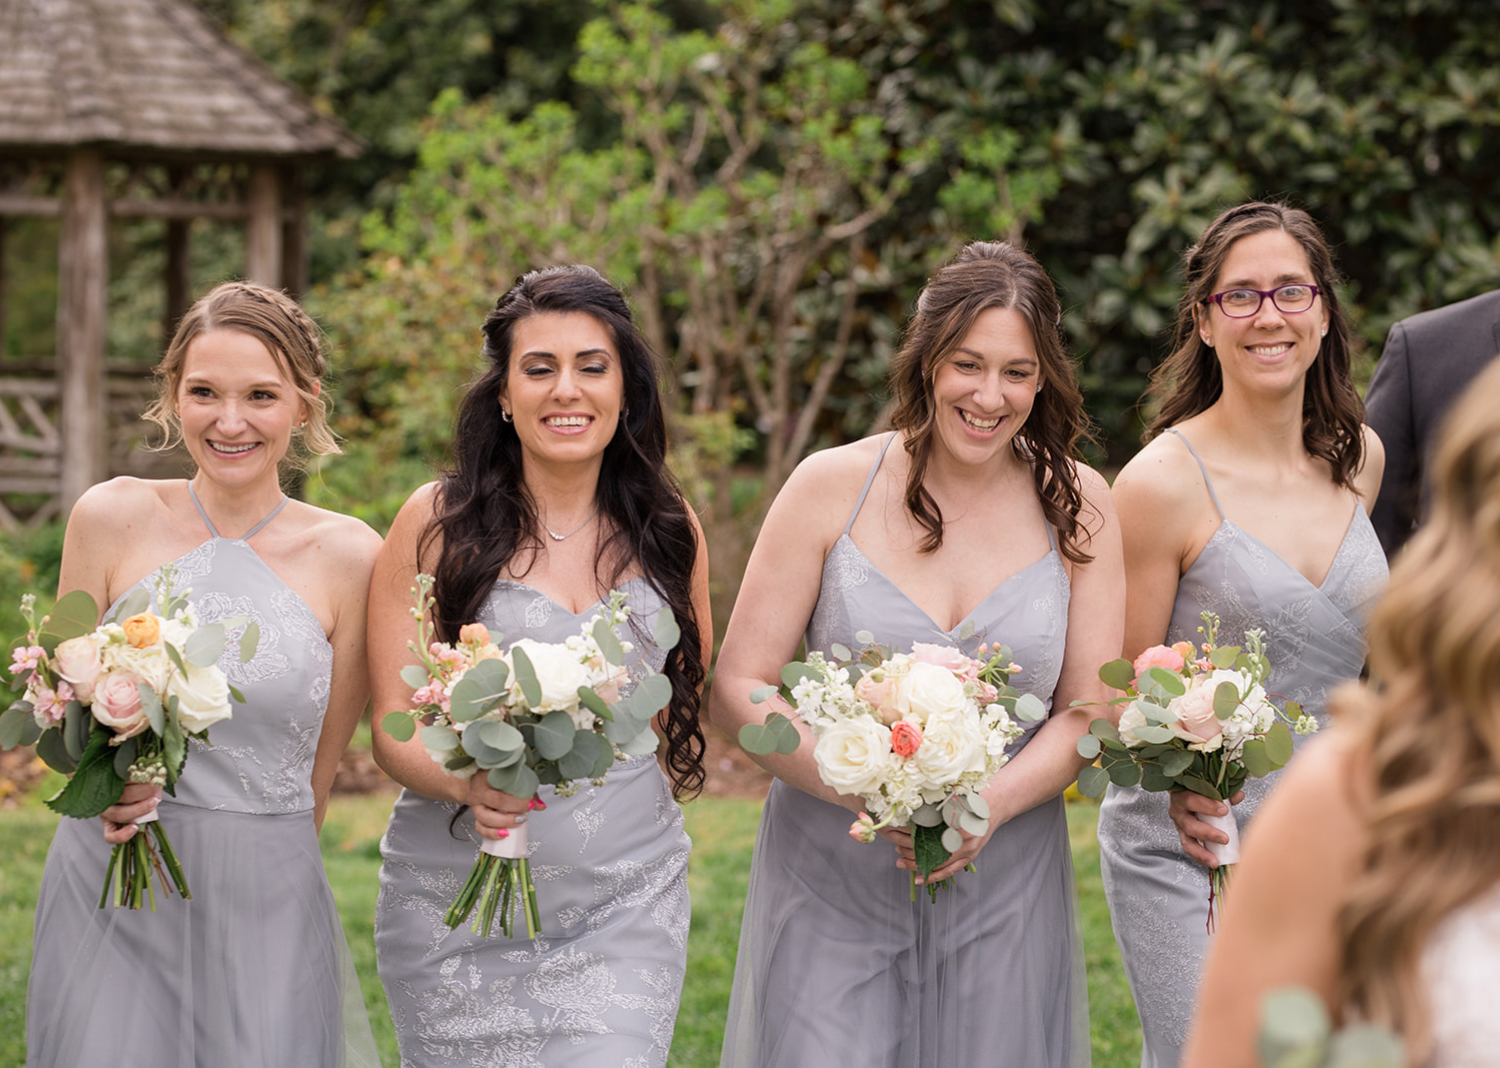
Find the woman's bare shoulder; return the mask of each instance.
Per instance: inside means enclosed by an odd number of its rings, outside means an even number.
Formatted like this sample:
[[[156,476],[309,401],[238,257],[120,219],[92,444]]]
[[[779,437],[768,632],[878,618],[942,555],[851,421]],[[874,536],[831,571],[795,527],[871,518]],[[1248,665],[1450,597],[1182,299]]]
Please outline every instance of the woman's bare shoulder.
[[[1145,445],[1120,471],[1112,485],[1116,504],[1124,511],[1134,505],[1154,510],[1167,509],[1183,510],[1187,505],[1207,500],[1202,472],[1192,454],[1182,440],[1173,434],[1161,434]]]

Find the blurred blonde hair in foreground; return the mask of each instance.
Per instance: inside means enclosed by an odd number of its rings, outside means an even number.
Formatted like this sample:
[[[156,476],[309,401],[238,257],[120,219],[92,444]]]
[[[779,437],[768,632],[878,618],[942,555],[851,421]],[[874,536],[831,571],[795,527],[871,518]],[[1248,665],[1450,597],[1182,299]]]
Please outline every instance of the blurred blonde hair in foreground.
[[[1404,1035],[1415,1064],[1422,1064],[1430,1048],[1429,1015],[1420,972],[1422,954],[1439,921],[1500,881],[1500,363],[1498,359],[1478,378],[1450,415],[1435,454],[1433,514],[1394,563],[1388,592],[1372,619],[1369,638],[1372,685],[1350,686],[1335,697],[1334,709],[1355,740],[1355,767],[1368,770],[1374,791],[1363,868],[1347,893],[1338,920],[1341,1003],[1368,1021],[1389,1025]]]

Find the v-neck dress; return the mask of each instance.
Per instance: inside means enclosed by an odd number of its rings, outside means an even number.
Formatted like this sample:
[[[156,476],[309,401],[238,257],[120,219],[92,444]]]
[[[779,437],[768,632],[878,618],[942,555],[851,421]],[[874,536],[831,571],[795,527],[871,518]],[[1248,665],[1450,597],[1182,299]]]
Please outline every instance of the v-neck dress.
[[[1325,724],[1326,699],[1340,683],[1359,677],[1367,653],[1362,629],[1387,579],[1385,556],[1364,508],[1359,503],[1322,586],[1316,586],[1267,546],[1225,518],[1205,467],[1184,436],[1178,434],[1197,460],[1221,524],[1180,581],[1165,641],[1202,641],[1197,629],[1206,609],[1220,616],[1219,641],[1234,645],[1248,629],[1263,628],[1272,671],[1266,688],[1276,697],[1295,701]],[[1176,1068],[1192,1015],[1200,966],[1207,949],[1208,871],[1184,854],[1168,812],[1169,794],[1110,786],[1101,808],[1098,827],[1103,879],[1115,933],[1143,1029],[1142,1068]],[[1278,775],[1247,781],[1244,800],[1231,808],[1243,833]]]
[[[976,859],[977,872],[961,872],[933,903],[923,890],[911,901],[910,874],[897,868],[895,848],[883,838],[864,846],[848,836],[854,813],[777,781],[771,785],[756,842],[722,1057],[725,1068],[803,1068],[810,1065],[857,1065],[861,1068],[975,1068],[998,1065],[1049,1068],[1089,1064],[1089,1034],[1076,898],[1063,802],[1056,796],[1000,826]],[[965,621],[947,633],[866,558],[848,534],[880,465],[878,458],[851,517],[823,565],[820,592],[806,635],[808,649],[828,651],[835,642],[857,649],[856,632],[868,630],[877,642],[908,651],[913,642],[941,642],[970,650],[983,641],[1007,643],[1023,670],[1013,684],[1050,704],[1062,664],[1069,606],[1069,580],[1055,548],[986,595]],[[1040,724],[1030,724],[1011,752],[1028,745]]]
[[[665,1065],[685,971],[690,912],[686,878],[690,846],[681,811],[653,754],[614,763],[603,786],[584,784],[571,798],[541,786],[545,809],[528,815],[529,853],[542,922],[537,939],[477,936],[467,924],[451,930],[442,920],[477,857],[479,843],[470,809],[403,791],[384,837],[375,933],[378,964],[400,1045],[402,1066],[642,1068]],[[489,595],[479,617],[503,647],[524,637],[555,643],[577,633],[596,605],[577,616],[525,584],[501,580]],[[650,636],[663,603],[646,579],[625,584],[637,634]],[[666,657],[641,636],[636,642],[657,670]]]
[[[201,623],[245,615],[259,626],[260,640],[252,661],[240,663],[236,628],[218,664],[247,700],[209,731],[211,746],[191,739],[189,757],[174,797],[163,796],[157,812],[185,872],[193,899],[156,895],[155,911],[97,907],[111,848],[102,838],[99,820],[61,819],[50,849],[38,900],[27,1006],[28,1066],[139,1065],[191,1068],[379,1065],[367,1017],[318,847],[310,773],[330,693],[333,651],[314,612],[247,544],[285,502],[241,538],[221,538],[193,497],[212,538],[172,563],[174,590],[188,589]],[[155,591],[159,570],[133,587]]]

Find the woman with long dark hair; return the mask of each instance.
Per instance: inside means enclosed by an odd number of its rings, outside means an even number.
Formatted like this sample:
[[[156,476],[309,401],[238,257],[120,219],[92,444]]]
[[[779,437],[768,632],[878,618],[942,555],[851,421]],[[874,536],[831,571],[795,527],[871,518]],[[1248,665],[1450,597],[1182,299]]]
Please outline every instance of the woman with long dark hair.
[[[971,836],[930,879],[954,879],[935,899],[911,891],[912,839],[907,830],[887,828],[873,845],[852,842],[847,827],[863,802],[822,783],[808,739],[793,755],[756,758],[775,775],[757,839],[722,1064],[747,1068],[844,1064],[872,1068],[1002,1065],[1054,1068],[1088,1064],[1091,1046],[1063,792],[1082,766],[1075,747],[1092,714],[1073,702],[1106,699],[1096,668],[1119,651],[1124,588],[1118,533],[1105,481],[1074,456],[1085,423],[1081,395],[1059,331],[1060,305],[1051,280],[1033,258],[1007,244],[978,241],[929,279],[891,368],[895,431],[818,453],[800,464],[778,496],[759,535],[720,656],[711,702],[716,722],[731,733],[766,714],[749,696],[778,677],[805,635],[808,650],[862,647],[861,631],[897,651],[930,641],[974,651],[982,641],[1010,645],[1021,671],[1013,685],[1048,702],[1051,714],[1011,746],[1012,758],[982,791],[991,813],[987,834]]]
[[[1378,439],[1362,423],[1362,406],[1350,378],[1351,334],[1337,294],[1338,279],[1325,238],[1313,220],[1301,210],[1256,201],[1221,213],[1185,256],[1186,287],[1179,306],[1173,349],[1155,383],[1162,404],[1148,431],[1146,447],[1125,466],[1114,484],[1128,575],[1124,655],[1133,659],[1150,646],[1185,641],[1196,645],[1202,612],[1218,613],[1220,641],[1238,645],[1248,629],[1263,628],[1273,670],[1266,689],[1320,717],[1330,690],[1359,674],[1364,661],[1363,622],[1385,579],[1385,560],[1367,514],[1381,479],[1382,455]],[[1206,867],[1217,863],[1203,842],[1227,843],[1228,835],[1198,817],[1228,814],[1231,806],[1190,792],[1159,793],[1111,786],[1100,811],[1099,834],[1104,881],[1114,928],[1144,1031],[1143,1068],[1176,1068],[1191,1014],[1199,963],[1209,941]],[[1276,779],[1251,779],[1232,810],[1242,828]]]
[[[419,571],[434,575],[432,624],[439,640],[454,642],[462,625],[481,621],[507,645],[524,637],[561,642],[616,588],[626,591],[643,647],[661,608],[672,609],[682,638],[670,656],[651,647],[647,658],[672,682],[672,700],[657,722],[665,737],[670,786],[652,754],[615,763],[603,786],[585,785],[569,798],[542,786],[543,809],[489,787],[484,776],[453,778],[429,758],[419,740],[400,743],[376,728],[375,752],[383,768],[405,786],[385,837],[376,929],[378,961],[406,1065],[664,1065],[684,974],[689,912],[685,877],[690,846],[674,796],[693,795],[703,780],[698,698],[711,645],[705,549],[698,523],[666,469],[665,422],[653,355],[634,324],[623,294],[588,266],[560,266],[529,272],[501,297],[483,325],[486,369],[463,400],[455,429],[453,466],[440,480],[417,490],[399,513],[377,564],[370,597],[371,671],[376,715],[410,706],[412,690],[399,676],[416,633],[412,589]],[[465,927],[449,930],[442,918],[474,860],[479,837],[498,838],[526,819],[541,908],[541,930],[532,942],[479,937]]]
[[[1253,1052],[1263,994],[1286,983],[1310,986],[1323,998],[1331,1016],[1385,1025],[1403,1036],[1411,1064],[1423,1068],[1477,1068],[1495,1063],[1500,1027],[1494,1004],[1500,965],[1500,405],[1500,362],[1480,375],[1450,415],[1435,452],[1432,516],[1393,564],[1390,585],[1369,626],[1372,685],[1349,686],[1331,702],[1337,725],[1290,769],[1256,821],[1216,945],[1210,954],[1185,1063],[1216,1068],[1256,1065]]]

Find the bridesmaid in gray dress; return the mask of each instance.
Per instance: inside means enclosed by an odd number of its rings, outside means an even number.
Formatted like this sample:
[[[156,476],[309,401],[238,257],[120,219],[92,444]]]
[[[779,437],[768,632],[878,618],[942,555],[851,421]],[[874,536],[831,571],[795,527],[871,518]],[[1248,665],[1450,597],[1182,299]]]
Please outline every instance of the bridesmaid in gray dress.
[[[376,925],[378,963],[400,1042],[402,1065],[656,1067],[666,1064],[685,967],[689,912],[686,875],[690,844],[674,796],[695,793],[703,778],[698,696],[711,643],[705,548],[696,520],[665,470],[665,426],[654,362],[621,293],[588,267],[567,265],[528,273],[501,297],[483,326],[488,369],[469,391],[459,411],[453,470],[415,493],[399,514],[375,570],[370,599],[371,669],[376,714],[409,707],[412,691],[399,677],[416,633],[411,590],[419,570],[435,575],[433,624],[439,639],[453,641],[463,623],[482,620],[503,645],[527,637],[550,643],[577,633],[611,588],[624,588],[643,651],[673,684],[673,699],[657,723],[666,735],[670,785],[652,755],[616,762],[603,786],[585,785],[569,798],[542,786],[543,809],[491,788],[481,774],[466,780],[449,776],[425,754],[419,739],[403,744],[376,729],[376,756],[404,787],[385,836]],[[442,918],[475,860],[480,836],[495,838],[525,820],[542,923],[535,940],[478,937],[466,926],[449,930]],[[682,640],[669,658],[648,644],[656,614],[669,605],[681,627]]]
[[[856,646],[862,629],[896,647],[935,641],[971,649],[982,641],[1009,644],[1023,670],[1017,684],[1050,702],[1051,715],[1015,744],[1012,759],[983,791],[993,813],[988,835],[971,838],[933,878],[955,880],[932,903],[924,892],[910,898],[911,840],[907,831],[887,829],[873,845],[858,845],[846,833],[860,800],[837,794],[819,780],[809,740],[793,755],[757,758],[776,775],[757,838],[722,1061],[727,1066],[859,1065],[863,1068],[1005,1065],[1051,1068],[1089,1064],[1088,1015],[1062,791],[1081,768],[1074,746],[1092,714],[1071,702],[1106,698],[1095,671],[1119,649],[1124,591],[1120,545],[1107,486],[1071,453],[1083,423],[1080,394],[1057,327],[1061,310],[1051,282],[1035,261],[1007,244],[973,243],[929,281],[892,368],[896,432],[815,454],[801,464],[778,496],[760,533],[719,659],[712,699],[716,722],[732,734],[767,711],[747,698],[792,659],[805,632],[808,649]]]
[[[1337,276],[1323,235],[1304,211],[1252,202],[1223,213],[1186,255],[1187,288],[1181,302],[1173,351],[1157,380],[1164,402],[1148,433],[1149,443],[1122,471],[1114,484],[1129,576],[1124,654],[1132,658],[1153,644],[1201,640],[1196,630],[1205,609],[1220,615],[1220,641],[1237,643],[1248,628],[1264,628],[1273,671],[1267,688],[1321,718],[1329,691],[1359,674],[1364,661],[1363,622],[1387,574],[1383,554],[1367,515],[1378,488],[1384,457],[1378,440],[1362,423],[1362,407],[1350,379],[1350,333],[1335,291]],[[1100,812],[1099,833],[1104,881],[1117,939],[1143,1027],[1143,1068],[1176,1068],[1191,1019],[1200,961],[1208,945],[1207,866],[1215,863],[1202,841],[1228,838],[1198,818],[1230,807],[1189,792],[1166,794],[1110,787]],[[1232,808],[1242,831],[1276,779],[1252,779]]]
[[[202,621],[247,615],[261,630],[255,658],[242,664],[233,640],[219,664],[247,700],[211,729],[211,747],[195,742],[174,798],[158,788],[133,784],[104,816],[105,842],[91,822],[62,819],[49,853],[38,903],[27,1011],[28,1065],[45,1066],[135,1064],[184,1068],[379,1065],[316,838],[339,759],[366,703],[364,622],[369,576],[381,539],[360,521],[289,500],[281,492],[278,467],[294,440],[319,453],[337,452],[318,394],[324,365],[318,328],[286,295],[248,283],[225,283],[187,312],[157,373],[163,390],[150,416],[184,442],[198,469],[190,481],[119,478],[93,487],[74,505],[66,531],[59,590],[83,590],[110,606],[138,587],[154,591],[158,570],[172,563],[174,589],[189,591]],[[157,898],[155,912],[97,908],[110,846],[141,832],[130,821],[156,808],[167,826],[194,897]]]

